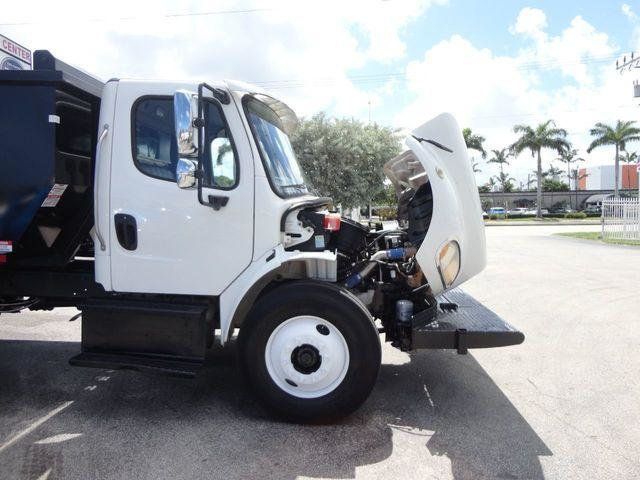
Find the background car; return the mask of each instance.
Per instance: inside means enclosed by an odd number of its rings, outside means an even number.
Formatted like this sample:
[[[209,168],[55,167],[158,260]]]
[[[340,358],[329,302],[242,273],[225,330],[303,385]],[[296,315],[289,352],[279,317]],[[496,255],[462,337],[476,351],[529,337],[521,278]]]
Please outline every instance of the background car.
[[[589,205],[584,209],[584,213],[591,214],[600,214],[602,213],[602,209],[600,205]]]
[[[510,210],[509,209],[508,214],[511,216],[520,216],[527,215],[528,213],[528,209],[526,208],[515,208]]]
[[[503,207],[493,207],[488,210],[488,215],[506,215],[507,213],[506,209]]]

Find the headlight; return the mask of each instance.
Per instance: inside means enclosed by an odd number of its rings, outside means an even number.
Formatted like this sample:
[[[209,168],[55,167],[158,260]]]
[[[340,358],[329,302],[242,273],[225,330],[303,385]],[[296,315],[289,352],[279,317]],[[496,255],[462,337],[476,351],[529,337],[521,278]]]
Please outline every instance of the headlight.
[[[447,288],[451,286],[455,280],[460,270],[460,248],[457,242],[451,240],[442,247],[438,255],[437,265],[441,278],[444,287]]]

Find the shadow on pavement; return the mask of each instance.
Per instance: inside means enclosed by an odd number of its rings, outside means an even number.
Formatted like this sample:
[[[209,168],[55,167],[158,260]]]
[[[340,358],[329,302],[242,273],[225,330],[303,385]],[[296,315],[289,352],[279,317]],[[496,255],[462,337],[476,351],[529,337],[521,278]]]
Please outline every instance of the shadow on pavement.
[[[4,341],[0,343],[0,444],[61,403],[73,399],[72,405],[0,453],[0,478],[37,478],[50,468],[48,479],[125,478],[272,478],[321,477],[354,478],[357,467],[377,464],[394,455],[380,478],[434,475],[432,456],[446,456],[454,479],[506,478],[543,478],[539,457],[553,454],[471,355],[463,357],[447,352],[435,351],[413,354],[405,365],[383,364],[378,383],[368,402],[357,412],[340,424],[324,426],[291,425],[271,420],[246,391],[234,365],[235,351],[213,349],[203,372],[194,380],[149,376],[131,372],[69,368],[67,360],[79,350],[79,343],[63,342]],[[59,443],[37,444],[33,442],[65,433],[82,435]],[[419,438],[418,443],[406,441],[407,434]]]

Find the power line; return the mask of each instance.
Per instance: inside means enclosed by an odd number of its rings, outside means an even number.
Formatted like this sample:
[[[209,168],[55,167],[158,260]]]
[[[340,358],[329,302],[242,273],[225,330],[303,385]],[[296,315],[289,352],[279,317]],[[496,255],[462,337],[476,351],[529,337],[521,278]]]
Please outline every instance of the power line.
[[[301,89],[299,88],[313,87],[317,88],[328,87],[332,87],[349,79],[353,84],[362,85],[370,85],[383,84],[390,80],[395,80],[403,82],[409,81],[406,72],[391,72],[384,73],[348,75],[341,78],[292,79],[276,79],[250,82],[256,85],[272,90]],[[559,60],[545,61],[532,61],[523,63],[515,69],[521,71],[544,70],[570,65],[588,65],[600,63],[607,63],[617,58],[617,54],[598,57],[584,57],[578,61],[574,62],[564,62]]]
[[[133,16],[129,16],[106,18],[92,18],[79,20],[75,19],[72,21],[77,22],[104,23],[118,21],[146,20],[154,18],[164,18],[168,19],[175,18],[226,15],[237,15],[257,13],[267,12],[277,10],[276,8],[253,8],[249,9],[244,9],[222,10],[199,12],[172,13],[164,14],[149,14]],[[0,23],[0,26],[6,27],[25,26],[47,24],[51,23],[49,19],[45,20],[19,22],[5,23]]]

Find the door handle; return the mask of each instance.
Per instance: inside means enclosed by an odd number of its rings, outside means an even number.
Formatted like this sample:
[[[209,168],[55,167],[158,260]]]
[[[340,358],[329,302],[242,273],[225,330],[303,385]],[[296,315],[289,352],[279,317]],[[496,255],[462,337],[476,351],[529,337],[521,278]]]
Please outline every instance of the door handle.
[[[137,249],[137,223],[134,216],[126,214],[119,213],[114,216],[115,229],[118,241],[123,248],[132,251]]]
[[[221,208],[227,205],[228,201],[229,201],[229,197],[227,196],[209,195],[208,200],[209,198],[209,203],[212,208],[217,211]]]

